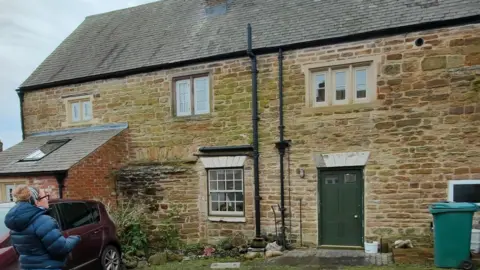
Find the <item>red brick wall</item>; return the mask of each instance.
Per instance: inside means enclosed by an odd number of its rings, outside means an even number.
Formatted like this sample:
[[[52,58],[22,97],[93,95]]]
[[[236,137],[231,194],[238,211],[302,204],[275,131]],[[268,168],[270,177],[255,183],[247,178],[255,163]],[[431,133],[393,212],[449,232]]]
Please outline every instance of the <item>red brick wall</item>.
[[[92,199],[104,201],[115,200],[115,184],[112,173],[115,170],[121,167],[128,159],[128,131],[126,130],[116,136],[69,170],[68,176],[65,183],[64,198],[79,199]]]

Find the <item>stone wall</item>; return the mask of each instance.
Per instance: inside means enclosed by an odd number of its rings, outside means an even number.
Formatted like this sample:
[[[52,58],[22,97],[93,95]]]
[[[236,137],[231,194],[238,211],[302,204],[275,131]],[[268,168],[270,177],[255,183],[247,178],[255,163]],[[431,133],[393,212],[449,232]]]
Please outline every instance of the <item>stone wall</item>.
[[[304,243],[317,244],[317,172],[313,158],[314,154],[359,151],[367,151],[371,154],[365,169],[365,234],[368,238],[408,236],[421,237],[428,234],[431,218],[426,208],[432,202],[447,199],[447,181],[455,179],[480,179],[480,139],[478,126],[480,119],[478,96],[480,61],[480,25],[476,24],[307,49],[286,52],[284,64],[285,136],[293,142],[286,159],[287,177],[287,206],[291,215],[287,220],[293,234],[299,235],[299,199],[303,199],[302,235]],[[26,133],[60,129],[66,118],[63,97],[74,94],[94,94],[93,113],[99,123],[129,122],[131,136],[130,161],[164,162],[174,160],[190,160],[200,146],[250,144],[251,140],[251,84],[250,61],[247,57],[237,59],[178,68],[119,78],[53,88],[26,93],[24,110]],[[377,101],[359,106],[340,106],[325,108],[313,108],[306,105],[304,65],[324,63],[377,55],[381,59],[377,69]],[[277,54],[259,56],[260,169],[262,229],[273,232],[274,225],[270,206],[279,203],[280,193],[278,157],[274,144],[278,139],[278,125]],[[181,118],[172,116],[171,95],[172,77],[206,71],[212,73],[213,111],[210,115]],[[199,173],[198,162],[189,165],[196,168],[168,176],[177,181],[159,184],[172,192],[188,188],[199,193],[188,197],[192,204],[188,211],[198,211],[199,225],[191,225],[184,234],[192,236],[218,230],[223,224],[213,224],[206,229],[200,219],[207,219],[201,209],[206,206],[200,195],[205,191],[206,176]],[[253,232],[253,220],[247,217],[247,224],[232,224],[232,229]],[[425,44],[419,47],[413,45],[416,38],[424,38]],[[176,196],[163,195],[163,202],[174,200]],[[306,171],[305,178],[301,178],[296,172],[301,168]],[[253,210],[253,200],[246,204]]]
[[[182,238],[188,242],[193,242],[199,239],[214,243],[222,238],[230,236],[235,232],[240,232],[246,236],[252,237],[254,232],[253,186],[251,161],[247,161],[245,167],[246,222],[237,223],[213,222],[208,220],[207,193],[206,181],[201,181],[207,177],[205,169],[195,159],[183,161],[173,161],[162,163],[139,163],[126,166],[117,172],[117,189],[122,200],[127,203],[131,200],[145,206],[145,210],[149,213],[150,229],[154,238],[156,231],[161,230],[159,226],[170,210],[177,209],[179,215],[178,224]]]

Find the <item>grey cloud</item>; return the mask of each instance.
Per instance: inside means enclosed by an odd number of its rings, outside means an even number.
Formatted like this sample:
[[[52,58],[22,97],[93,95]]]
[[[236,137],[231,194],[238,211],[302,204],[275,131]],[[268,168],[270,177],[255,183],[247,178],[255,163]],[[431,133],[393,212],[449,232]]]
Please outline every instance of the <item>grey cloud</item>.
[[[4,143],[4,147],[8,148],[21,141],[19,102],[15,90],[33,71],[87,16],[155,1],[155,0],[46,0],[40,1],[36,0],[0,0],[0,138]]]

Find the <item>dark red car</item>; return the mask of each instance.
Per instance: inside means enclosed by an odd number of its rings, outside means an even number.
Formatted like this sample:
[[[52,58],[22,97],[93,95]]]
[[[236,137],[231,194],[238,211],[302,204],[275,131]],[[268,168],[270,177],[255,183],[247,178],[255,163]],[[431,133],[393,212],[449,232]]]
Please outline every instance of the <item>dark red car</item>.
[[[94,269],[117,270],[121,270],[121,248],[116,235],[116,229],[103,204],[96,201],[74,200],[53,200],[49,202],[50,206],[49,214],[57,220],[62,231],[65,236],[73,235],[77,235],[81,236],[81,241],[73,250],[68,259],[66,269]],[[0,269],[5,270],[19,270],[18,256],[14,249],[11,245],[8,233],[0,237]],[[0,217],[2,224],[4,217]]]

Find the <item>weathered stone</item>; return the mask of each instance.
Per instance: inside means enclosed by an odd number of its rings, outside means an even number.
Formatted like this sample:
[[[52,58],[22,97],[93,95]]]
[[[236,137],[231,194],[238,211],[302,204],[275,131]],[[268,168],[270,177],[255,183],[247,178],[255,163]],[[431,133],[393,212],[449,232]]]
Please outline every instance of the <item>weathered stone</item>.
[[[403,58],[402,54],[389,54],[391,55],[387,55],[387,60],[401,60]]]
[[[401,70],[400,65],[398,64],[390,64],[392,65],[388,65],[384,66],[384,73],[387,75],[396,75],[400,74]]]
[[[406,120],[400,120],[396,122],[395,123],[396,127],[399,128],[410,126],[417,126],[421,123],[421,119],[410,119]]]
[[[168,260],[167,259],[167,253],[165,252],[160,252],[158,253],[153,255],[149,257],[148,263],[152,265],[162,265],[166,264]]]
[[[451,40],[449,44],[451,46],[449,47],[464,46],[465,44],[465,40],[463,39],[453,39],[455,40]]]
[[[476,65],[480,65],[480,53],[474,53],[467,55],[465,60],[465,64],[469,66]]]
[[[434,57],[428,57],[424,58],[421,64],[422,68],[422,70],[427,71],[433,70],[446,68],[446,57],[444,56],[436,56]]]
[[[448,86],[448,81],[444,79],[436,79],[428,81],[427,80],[426,87],[429,88],[434,88]]]
[[[405,72],[415,72],[419,70],[419,62],[415,61],[408,61],[410,62],[406,62],[402,63],[402,71]]]
[[[381,123],[377,123],[375,126],[376,129],[387,129],[391,128],[396,125],[392,122],[385,122]]]
[[[465,57],[461,55],[455,55],[453,56],[448,56],[447,59],[447,68],[453,68],[460,67],[464,66]]]

